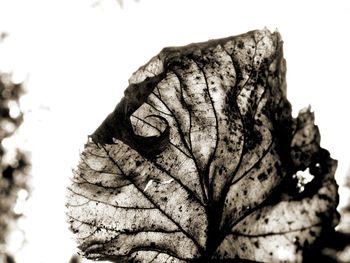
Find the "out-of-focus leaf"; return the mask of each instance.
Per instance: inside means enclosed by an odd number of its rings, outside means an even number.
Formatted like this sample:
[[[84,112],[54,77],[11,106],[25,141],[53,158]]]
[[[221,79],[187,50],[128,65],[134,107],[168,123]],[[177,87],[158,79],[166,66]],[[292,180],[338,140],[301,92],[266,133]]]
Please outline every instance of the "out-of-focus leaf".
[[[68,215],[71,227],[77,238],[81,252],[88,258],[112,260],[118,262],[179,262],[232,260],[236,259],[267,262],[285,261],[300,262],[304,253],[319,237],[326,223],[334,218],[337,201],[337,186],[333,178],[336,164],[319,145],[320,136],[310,109],[302,111],[297,119],[291,118],[291,107],[286,98],[285,67],[282,50],[282,42],[278,33],[271,33],[267,30],[249,32],[238,36],[183,47],[167,48],[132,75],[124,96],[115,109],[92,135],[86,145],[68,193]],[[307,169],[316,177],[306,187],[300,194],[291,183],[295,172]]]

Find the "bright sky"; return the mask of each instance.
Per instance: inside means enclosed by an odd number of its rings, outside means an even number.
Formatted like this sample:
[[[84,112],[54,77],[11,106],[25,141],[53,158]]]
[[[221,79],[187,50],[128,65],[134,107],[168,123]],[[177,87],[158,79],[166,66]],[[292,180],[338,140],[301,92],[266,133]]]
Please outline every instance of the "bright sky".
[[[350,55],[347,49],[350,42],[350,1],[325,1],[197,0],[124,0],[124,9],[115,0],[0,0],[0,30],[11,34],[6,43],[6,51],[0,51],[0,69],[14,70],[16,81],[27,80],[28,94],[20,101],[26,116],[19,139],[11,143],[26,147],[32,152],[32,184],[34,188],[31,199],[24,208],[27,216],[21,223],[27,234],[27,245],[17,253],[18,263],[66,263],[75,250],[73,241],[65,223],[65,190],[81,149],[87,138],[119,101],[132,73],[156,54],[165,46],[183,45],[189,43],[239,34],[254,29],[261,29],[266,26],[271,30],[278,28],[285,42],[284,48],[288,69],[287,76],[288,96],[296,112],[303,107],[311,104],[316,113],[316,119],[321,131],[323,147],[330,150],[333,157],[339,160],[337,179],[341,182],[350,165],[348,156],[350,127],[348,115],[350,111],[349,90],[349,67]],[[14,235],[13,250],[18,248],[21,235]],[[346,201],[346,193],[342,191],[342,202]]]

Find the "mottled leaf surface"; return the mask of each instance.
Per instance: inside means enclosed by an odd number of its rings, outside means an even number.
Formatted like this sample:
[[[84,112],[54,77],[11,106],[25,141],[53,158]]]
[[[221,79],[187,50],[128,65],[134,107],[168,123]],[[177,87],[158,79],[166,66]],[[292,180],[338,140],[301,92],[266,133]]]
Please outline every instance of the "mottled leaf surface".
[[[74,174],[68,193],[68,218],[82,254],[90,259],[105,259],[117,262],[202,262],[210,260],[247,260],[263,262],[276,262],[281,261],[300,262],[306,249],[313,245],[322,232],[323,228],[331,226],[337,203],[337,186],[333,178],[336,164],[329,156],[328,152],[320,147],[320,136],[310,109],[303,110],[295,120],[291,116],[291,107],[286,98],[285,67],[280,36],[267,30],[249,32],[238,36],[183,47],[167,48],[132,75],[124,96],[115,109],[90,137],[81,156],[81,160]],[[299,192],[295,183],[295,172],[307,169],[315,178]]]

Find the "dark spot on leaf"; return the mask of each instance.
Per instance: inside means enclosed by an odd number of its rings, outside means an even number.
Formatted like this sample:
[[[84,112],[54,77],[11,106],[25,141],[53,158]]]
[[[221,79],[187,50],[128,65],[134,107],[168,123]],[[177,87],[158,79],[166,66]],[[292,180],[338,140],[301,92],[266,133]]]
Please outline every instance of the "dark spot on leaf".
[[[258,180],[261,182],[265,181],[268,177],[267,173],[264,172],[258,175]]]
[[[260,247],[259,241],[256,241],[255,240],[254,245],[258,250]]]

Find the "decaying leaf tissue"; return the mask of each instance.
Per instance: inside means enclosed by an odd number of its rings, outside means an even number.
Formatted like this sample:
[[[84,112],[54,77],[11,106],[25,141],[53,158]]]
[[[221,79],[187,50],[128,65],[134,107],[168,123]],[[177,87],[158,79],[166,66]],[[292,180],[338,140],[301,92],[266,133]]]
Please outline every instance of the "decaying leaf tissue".
[[[331,159],[328,152],[320,147],[320,137],[312,112],[308,109],[303,110],[295,120],[291,115],[291,107],[286,97],[285,66],[280,35],[266,30],[257,30],[241,35],[182,47],[166,48],[132,75],[124,97],[113,111],[90,137],[74,175],[68,193],[68,216],[71,227],[77,238],[81,253],[87,258],[110,260],[116,262],[204,262],[224,260],[228,262],[256,261],[261,262],[301,262],[305,253],[315,245],[325,228],[333,227],[337,219],[336,206],[338,202],[337,187],[334,177],[337,162]],[[297,171],[306,171],[315,178],[305,185],[298,178]]]

